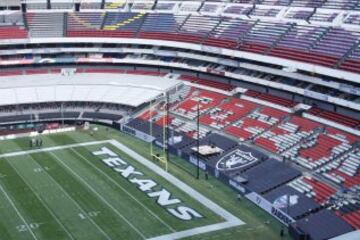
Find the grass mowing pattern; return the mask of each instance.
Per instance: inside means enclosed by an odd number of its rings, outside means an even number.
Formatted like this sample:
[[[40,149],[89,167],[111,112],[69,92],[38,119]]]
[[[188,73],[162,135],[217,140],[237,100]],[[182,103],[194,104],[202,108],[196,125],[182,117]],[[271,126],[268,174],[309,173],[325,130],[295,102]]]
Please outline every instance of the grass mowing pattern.
[[[88,146],[57,151],[50,153],[40,153],[17,157],[0,161],[0,176],[6,172],[6,177],[0,177],[0,184],[7,192],[11,192],[11,197],[28,223],[45,223],[33,229],[34,234],[40,239],[141,239],[140,235],[129,226],[83,182],[88,183],[111,204],[131,222],[135,222],[144,236],[150,237],[181,230],[217,222],[221,222],[221,218],[217,216],[184,194],[159,176],[155,176],[148,170],[141,168],[144,173],[168,189],[187,204],[207,217],[196,223],[181,223],[141,192],[105,165],[99,159],[95,160],[90,151],[97,150],[98,146]],[[236,193],[220,182],[212,178],[207,181],[203,180],[196,180],[183,170],[170,163],[169,172],[246,222],[246,225],[226,230],[191,237],[190,239],[279,239],[280,225],[272,218],[247,200],[236,201]],[[76,132],[56,135],[44,136],[44,147],[107,139],[116,139],[150,160],[148,144],[113,130],[100,127],[99,131],[92,135],[87,132]],[[2,216],[7,216],[0,219],[0,234],[6,239],[34,239],[28,231],[20,233],[15,227],[23,224],[10,205],[3,194],[0,194],[0,204]],[[0,149],[2,153],[29,149],[29,139],[24,138],[11,141],[2,142]],[[191,171],[195,172],[195,167],[172,155],[171,159]],[[76,172],[82,179],[80,179],[65,167],[64,163]],[[113,149],[124,158],[129,157],[119,150]],[[132,194],[134,198],[125,193],[119,186],[123,187]],[[142,203],[146,203],[146,209],[133,199],[135,198]],[[135,161],[130,163],[135,166],[139,167]],[[80,219],[79,214],[85,217],[84,221]],[[157,214],[161,221],[152,214]],[[59,162],[56,156],[65,163]],[[38,168],[40,172],[33,171]],[[141,218],[137,217],[140,213]]]

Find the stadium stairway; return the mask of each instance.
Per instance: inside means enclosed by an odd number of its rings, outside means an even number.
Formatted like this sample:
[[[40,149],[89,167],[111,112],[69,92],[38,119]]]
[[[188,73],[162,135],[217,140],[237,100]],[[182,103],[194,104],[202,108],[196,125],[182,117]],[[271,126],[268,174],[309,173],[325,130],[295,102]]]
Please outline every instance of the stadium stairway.
[[[104,26],[103,30],[115,30],[119,28],[120,27],[124,26],[144,17],[146,15],[143,13],[139,13],[133,17],[123,20],[117,23],[112,25],[108,25]]]

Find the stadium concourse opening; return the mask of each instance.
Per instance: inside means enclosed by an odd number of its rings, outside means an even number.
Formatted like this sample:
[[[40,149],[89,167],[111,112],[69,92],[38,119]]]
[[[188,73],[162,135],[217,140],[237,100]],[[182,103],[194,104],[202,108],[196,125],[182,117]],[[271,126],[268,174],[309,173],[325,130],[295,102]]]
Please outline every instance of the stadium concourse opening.
[[[360,239],[360,1],[356,0],[189,0],[185,1],[153,0],[0,0],[0,216],[0,239],[87,239],[247,239],[264,240],[293,239],[297,240]]]

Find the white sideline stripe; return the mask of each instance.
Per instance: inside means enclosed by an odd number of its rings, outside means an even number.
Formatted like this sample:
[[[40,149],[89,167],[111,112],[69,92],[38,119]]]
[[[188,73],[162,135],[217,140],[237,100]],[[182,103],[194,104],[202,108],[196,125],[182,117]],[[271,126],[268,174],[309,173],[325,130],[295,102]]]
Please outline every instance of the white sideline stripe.
[[[24,182],[34,194],[36,197],[48,211],[55,220],[63,229],[70,238],[70,239],[75,240],[71,234],[60,221],[57,217],[52,211],[41,198],[39,195],[32,187],[24,178],[12,164],[11,161],[7,161]]]
[[[239,224],[226,222],[222,222],[222,223],[215,224],[198,227],[192,229],[181,231],[175,233],[167,234],[147,239],[148,240],[168,240],[179,239],[187,237],[191,237],[191,236],[204,233],[208,233],[214,231],[222,230],[228,228],[234,227],[242,224]]]
[[[158,166],[129,148],[115,140],[110,140],[109,142],[133,158],[170,182],[175,186],[183,191],[203,205],[210,209],[215,213],[224,218],[226,222],[204,226],[178,232],[164,235],[152,238],[149,239],[153,240],[159,240],[178,239],[198,234],[211,232],[245,224],[245,223],[235,216],[215,203],[180,180],[174,176],[170,174]]]
[[[141,206],[154,217],[157,219],[164,225],[172,231],[175,232],[177,231],[174,229],[161,219],[157,214],[152,211],[140,201],[136,198],[129,192],[118,183],[112,178],[94,164],[89,161],[80,153],[73,148],[71,148],[71,152],[72,151],[81,158],[86,161],[86,163],[90,165],[95,169],[98,171],[107,178],[119,188],[127,194],[136,202]]]
[[[158,166],[116,140],[105,140],[101,141],[96,141],[52,147],[40,149],[1,154],[0,157],[9,157],[40,152],[44,152],[72,148],[82,146],[87,146],[108,143],[112,144],[120,150],[126,153],[134,159],[147,167],[173,184],[173,185],[182,190],[194,199],[214,212],[226,220],[225,222],[203,226],[168,234],[147,239],[150,240],[166,240],[179,239],[199,234],[221,230],[245,224],[244,222],[206,197],[189,186],[177,178],[167,172]]]
[[[38,239],[26,221],[19,211],[14,203],[8,195],[1,185],[0,184],[0,189],[4,194],[7,199],[10,203],[16,212],[17,214],[26,226],[28,230],[34,239],[38,240]]]
[[[104,140],[100,141],[94,141],[81,143],[65,145],[61,146],[56,146],[52,147],[44,148],[29,150],[15,152],[0,154],[0,158],[9,157],[13,157],[27,154],[31,154],[35,153],[52,151],[65,149],[74,147],[83,146],[95,145],[100,144],[107,143],[110,141],[108,140]]]
[[[82,213],[86,214],[86,212],[78,203],[78,202],[73,199],[65,190],[50,174],[46,171],[44,171],[49,178],[58,186],[63,193],[67,196],[69,200],[71,200],[80,211]],[[104,235],[108,240],[112,240],[111,239],[96,223],[92,218],[88,218],[91,223],[98,229],[100,233]],[[40,167],[42,166],[36,162],[34,158],[30,155],[29,156],[34,162],[35,163]],[[28,153],[25,153],[22,155],[26,154]],[[65,147],[67,146],[62,146]],[[22,151],[25,152],[27,151]],[[45,150],[44,148],[43,150]],[[51,151],[50,149],[49,151]]]
[[[146,239],[146,238],[141,231],[137,228],[124,216],[116,209],[100,194],[80,176],[74,171],[66,164],[56,155],[53,153],[49,153],[56,158],[56,160],[75,176],[89,189],[99,197],[106,205],[112,209],[114,213],[115,213],[121,218],[134,230],[144,239]]]

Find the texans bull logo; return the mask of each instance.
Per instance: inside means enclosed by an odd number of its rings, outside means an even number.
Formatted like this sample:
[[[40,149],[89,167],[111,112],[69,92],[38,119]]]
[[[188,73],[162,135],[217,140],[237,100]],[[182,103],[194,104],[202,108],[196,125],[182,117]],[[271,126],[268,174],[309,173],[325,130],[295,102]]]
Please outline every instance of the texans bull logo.
[[[246,152],[239,149],[237,149],[227,154],[218,161],[216,165],[216,169],[221,170],[233,170],[237,169],[242,168],[258,161],[258,158],[254,157],[251,152]]]

